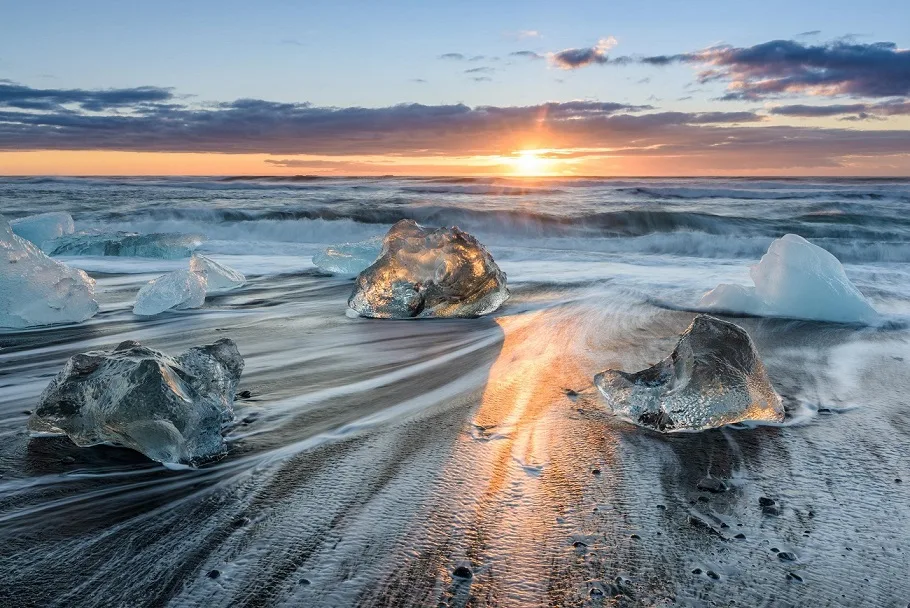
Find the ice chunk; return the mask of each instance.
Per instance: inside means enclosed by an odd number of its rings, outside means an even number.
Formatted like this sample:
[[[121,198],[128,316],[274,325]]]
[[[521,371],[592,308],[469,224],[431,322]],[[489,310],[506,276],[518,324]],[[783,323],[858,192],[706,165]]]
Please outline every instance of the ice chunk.
[[[50,212],[26,217],[11,221],[10,224],[14,233],[40,247],[46,242],[73,233],[75,229],[72,216],[66,212]]]
[[[635,373],[607,370],[594,376],[594,382],[614,414],[633,423],[664,432],[701,430],[744,421],[783,421],[784,411],[781,400],[771,385],[765,369],[748,334],[740,326],[706,315],[698,315],[681,336],[673,352],[655,366]]]
[[[116,233],[78,234],[61,237],[44,243],[43,248],[52,256],[106,256],[139,257],[167,259],[189,258],[203,240],[202,236],[171,233],[154,233],[142,235],[134,233],[120,232]]]
[[[66,434],[77,446],[86,447],[101,444],[114,444],[134,449],[161,463],[193,465],[224,454],[226,450],[221,432],[223,425],[233,419],[233,401],[244,363],[235,343],[227,338],[213,344],[189,349],[186,353],[174,358],[133,341],[123,342],[111,352],[93,351],[72,356],[42,394],[38,405],[27,424],[33,433]]]
[[[402,220],[393,226],[384,238],[380,257],[357,277],[354,290],[347,303],[351,309],[362,316],[380,318],[471,317],[486,314],[496,310],[509,296],[505,275],[482,245],[472,236],[454,227],[433,230],[421,227],[412,220]]]
[[[383,241],[383,237],[375,237],[364,241],[331,246],[313,257],[313,263],[321,270],[335,274],[356,275],[372,264],[380,254]]]
[[[0,215],[0,327],[17,328],[84,321],[98,312],[98,305],[94,297],[95,282],[81,270],[73,269],[48,257],[30,242],[14,234],[8,222]]]
[[[133,310],[134,314],[145,316],[152,316],[171,309],[181,310],[203,307],[206,294],[206,279],[199,273],[188,270],[178,270],[161,276],[149,282],[139,290]]]
[[[206,290],[209,294],[225,292],[242,287],[246,282],[245,276],[241,273],[233,269],[218,263],[201,254],[195,253],[190,260],[190,270],[199,274],[205,278],[206,282]]]
[[[750,272],[755,287],[722,284],[702,297],[700,306],[706,309],[739,312],[761,316],[771,316],[848,323],[872,323],[879,316],[863,295],[849,280],[837,258],[827,251],[794,234],[789,234],[774,241],[758,264],[751,267]]]

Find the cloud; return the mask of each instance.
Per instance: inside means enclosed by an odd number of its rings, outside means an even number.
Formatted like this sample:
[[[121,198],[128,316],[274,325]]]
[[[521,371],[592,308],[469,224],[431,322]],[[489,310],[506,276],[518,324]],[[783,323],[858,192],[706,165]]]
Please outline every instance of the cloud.
[[[289,38],[280,40],[280,44],[285,45],[302,47],[307,46],[305,43],[297,39]]]
[[[477,67],[464,70],[464,73],[472,74],[485,73],[492,73],[496,70],[493,68],[483,66],[485,67]]]
[[[476,82],[491,82],[492,80],[493,79],[487,76],[479,76],[477,77],[472,77],[472,79]]]
[[[865,103],[826,105],[818,106],[798,104],[773,107],[768,112],[773,115],[806,118],[814,118],[842,116],[844,120],[858,120],[881,119],[891,116],[910,115],[910,101],[896,101],[872,104]]]
[[[457,53],[451,52],[453,53],[446,53],[438,56],[438,59],[445,60],[462,61],[466,59],[465,55],[461,53]]]
[[[528,50],[521,50],[509,53],[509,56],[525,58],[533,60],[541,60],[545,58],[545,56],[536,52]]]
[[[749,169],[769,163],[782,167],[835,166],[853,157],[910,155],[910,137],[907,130],[871,130],[762,125],[765,115],[753,112],[663,112],[649,106],[583,100],[525,106],[488,106],[403,104],[380,108],[330,107],[252,99],[206,105],[176,102],[170,90],[151,87],[107,91],[34,89],[6,82],[0,88],[5,94],[0,111],[0,150],[18,152],[29,150],[107,150],[149,152],[263,153],[283,156],[314,155],[325,157],[366,156],[439,158],[508,155],[525,146],[586,152],[580,154],[595,157],[662,158],[673,166],[729,167],[736,164]],[[68,101],[63,109],[22,108],[23,102]],[[83,101],[92,109],[101,97],[104,103],[115,103],[106,113],[80,107]],[[872,104],[880,111],[899,112],[900,104]],[[167,99],[169,103],[153,103],[153,99]]]
[[[550,55],[551,61],[556,67],[569,70],[583,67],[594,64],[605,64],[609,62],[607,51],[616,46],[617,42],[615,38],[611,36],[600,40],[595,46],[586,48],[569,48]]]
[[[174,99],[171,89],[156,87],[143,87],[120,89],[92,90],[72,89],[36,89],[0,79],[0,108],[12,108],[26,110],[65,111],[69,105],[85,111],[96,112],[127,107],[141,109],[141,104],[156,104]]]
[[[530,38],[536,38],[541,37],[540,31],[535,30],[522,30],[517,33],[517,37],[521,39]]]
[[[791,40],[775,40],[748,47],[718,46],[691,53],[636,58],[624,57],[616,61],[634,61],[657,66],[675,63],[686,63],[701,66],[699,81],[704,82],[720,80],[729,83],[725,99],[757,100],[762,98],[795,95],[844,96],[878,98],[910,95],[910,50],[898,48],[893,42],[882,42],[863,44],[841,39],[821,45],[807,45]]]
[[[807,31],[797,34],[796,37],[812,37],[821,34],[821,30],[809,30],[811,31]]]

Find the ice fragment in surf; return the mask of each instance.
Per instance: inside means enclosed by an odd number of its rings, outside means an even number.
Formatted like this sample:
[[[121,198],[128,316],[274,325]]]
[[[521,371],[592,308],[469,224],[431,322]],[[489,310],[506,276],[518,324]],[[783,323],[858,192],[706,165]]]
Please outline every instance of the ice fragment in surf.
[[[11,221],[10,225],[14,233],[40,247],[45,242],[73,233],[75,229],[73,218],[68,212],[49,212],[25,217]]]
[[[789,234],[774,241],[758,264],[751,267],[750,272],[755,287],[727,284],[721,284],[703,296],[700,306],[706,309],[739,312],[761,316],[771,316],[837,322],[871,323],[879,316],[863,295],[850,281],[838,259],[827,251],[794,234]]]
[[[372,264],[381,253],[383,237],[375,237],[368,240],[331,246],[313,257],[313,263],[321,270],[335,274],[356,275]]]
[[[419,318],[472,317],[487,314],[497,309],[510,295],[506,285],[506,277],[483,246],[472,236],[455,227],[432,230],[420,226],[412,220],[402,220],[393,226],[385,236],[379,258],[357,277],[355,287],[348,303],[349,307],[361,316],[377,318]]]
[[[197,235],[162,233],[152,233],[143,235],[125,232],[115,233],[75,234],[54,239],[43,244],[43,249],[53,256],[105,256],[138,257],[166,259],[180,259],[190,257],[203,241],[202,237]]]
[[[635,373],[607,369],[594,377],[594,382],[614,414],[631,422],[663,432],[708,429],[732,423],[751,421],[783,421],[784,411],[781,400],[771,385],[765,369],[748,334],[737,325],[705,315],[698,315],[682,335],[673,352],[655,366]]]
[[[14,234],[8,222],[0,215],[0,327],[17,328],[84,321],[98,312],[98,305],[94,297],[94,281],[81,270],[73,269],[48,257],[30,242]]]
[[[179,310],[203,307],[206,294],[206,278],[199,273],[188,270],[179,270],[161,276],[149,282],[139,290],[133,310],[134,314],[145,316],[152,316],[171,309]]]
[[[210,294],[217,293],[221,293],[242,287],[246,282],[245,276],[241,273],[233,269],[218,263],[201,254],[195,253],[190,260],[190,270],[203,276],[206,282],[206,292]]]
[[[168,464],[195,464],[223,455],[226,450],[221,432],[224,424],[233,420],[233,399],[245,363],[233,341],[221,339],[213,344],[190,349],[180,356],[172,357],[132,341],[123,342],[111,352],[93,351],[72,356],[42,394],[38,405],[27,424],[33,433],[65,434],[80,448],[109,443],[138,450],[153,460]]]

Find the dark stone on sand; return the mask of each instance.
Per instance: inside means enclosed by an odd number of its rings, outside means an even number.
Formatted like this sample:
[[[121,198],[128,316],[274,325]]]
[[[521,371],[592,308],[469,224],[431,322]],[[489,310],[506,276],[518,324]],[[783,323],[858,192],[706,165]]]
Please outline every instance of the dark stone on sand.
[[[252,397],[252,392],[249,390],[244,390],[237,393],[236,397],[242,399],[247,399],[251,397]]]
[[[310,580],[306,578],[302,578],[299,582],[300,585],[307,586],[311,584],[311,582]]]
[[[586,542],[580,541],[574,541],[573,543],[573,547],[578,548],[586,548],[587,546]]]
[[[572,389],[566,388],[564,391],[567,397],[571,398],[575,398],[579,396],[578,392]]]
[[[895,483],[902,483],[902,479],[900,478],[895,478]]]
[[[708,570],[706,573],[708,577],[713,579],[715,580],[719,580],[720,576],[716,573],[714,571]]]
[[[709,502],[709,498],[706,496],[702,495],[697,498],[698,501],[706,503]]]
[[[591,471],[593,475],[599,475],[601,474],[601,470],[599,468],[595,468]]]
[[[23,410],[23,412],[22,413],[26,415],[30,415],[34,412],[31,410]]]
[[[829,408],[821,407],[823,408],[818,408],[817,412],[821,414],[829,414],[833,411]]]
[[[698,481],[697,486],[699,490],[707,491],[713,493],[721,493],[727,490],[727,487],[724,481],[720,479],[708,476],[703,478]]]
[[[763,507],[766,507],[775,505],[776,503],[774,500],[766,497],[760,497],[759,500],[759,505]]]
[[[636,534],[632,534],[630,537],[631,539],[636,540],[640,540],[641,537],[640,536]]]
[[[72,456],[66,456],[61,459],[62,464],[72,464],[76,462],[75,458]]]
[[[692,570],[692,573],[698,575],[702,574],[702,570],[700,568],[696,568]]]
[[[745,534],[741,533],[739,533],[735,535],[734,538],[739,539],[746,539],[746,538]]]
[[[658,504],[657,507],[660,510],[666,510],[666,506],[662,504]]]
[[[221,571],[216,569],[213,569],[207,573],[207,576],[212,579],[216,579],[220,577],[221,575]]]
[[[471,579],[473,576],[473,572],[469,565],[465,563],[461,563],[453,571],[453,577],[461,579]]]
[[[236,528],[240,528],[247,525],[252,521],[247,517],[238,517],[232,521],[232,527]]]
[[[690,515],[687,520],[690,525],[697,528],[704,529],[709,529],[712,527],[702,519],[693,515]]]
[[[773,547],[769,550],[774,553],[778,553],[780,550],[777,548],[775,547]]]
[[[802,582],[803,581],[802,577],[797,574],[792,572],[788,572],[786,576],[786,578],[790,580],[794,580],[798,582]]]
[[[777,554],[778,558],[783,561],[795,561],[797,558],[795,554],[791,552],[782,551]]]

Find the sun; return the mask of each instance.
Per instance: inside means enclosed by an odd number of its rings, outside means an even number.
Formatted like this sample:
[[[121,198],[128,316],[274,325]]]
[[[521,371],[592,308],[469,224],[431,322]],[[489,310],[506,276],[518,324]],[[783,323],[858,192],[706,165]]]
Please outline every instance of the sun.
[[[540,157],[536,151],[530,150],[521,150],[513,161],[515,174],[526,176],[538,176],[545,175],[549,173],[550,160]]]

